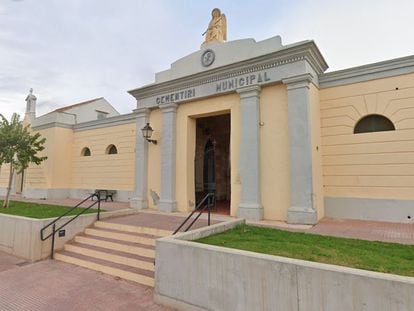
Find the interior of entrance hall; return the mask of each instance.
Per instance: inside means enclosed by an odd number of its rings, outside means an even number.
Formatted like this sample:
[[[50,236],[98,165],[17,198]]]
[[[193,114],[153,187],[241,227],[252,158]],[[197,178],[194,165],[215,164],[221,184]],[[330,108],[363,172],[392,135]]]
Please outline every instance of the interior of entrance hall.
[[[230,114],[223,115],[204,117],[196,119],[196,139],[195,162],[195,191],[196,203],[200,202],[207,193],[214,193],[216,198],[216,205],[213,212],[224,214],[230,214],[230,199],[231,193],[230,170]]]

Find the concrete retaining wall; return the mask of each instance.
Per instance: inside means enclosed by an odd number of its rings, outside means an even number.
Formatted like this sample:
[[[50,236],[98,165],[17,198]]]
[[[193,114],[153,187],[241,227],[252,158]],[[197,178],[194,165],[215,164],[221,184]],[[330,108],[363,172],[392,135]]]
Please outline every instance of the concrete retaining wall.
[[[392,275],[299,260],[195,243],[190,240],[213,234],[235,226],[237,222],[233,221],[204,228],[185,234],[159,239],[156,245],[156,273],[155,300],[160,303],[185,310],[311,310],[370,310],[374,311],[387,310],[409,311],[414,309],[414,278]]]
[[[45,241],[41,241],[40,236],[40,230],[46,225],[56,218],[42,219],[36,219],[18,216],[0,214],[0,251],[8,253],[25,259],[29,261],[36,261],[50,256],[51,250],[51,238]],[[77,234],[84,231],[86,227],[91,226],[96,220],[96,214],[86,214],[79,217],[65,227],[66,233],[64,237],[59,237],[56,233],[55,242],[55,250],[63,248],[63,245]],[[101,219],[133,213],[137,211],[127,210],[101,213]],[[73,217],[68,215],[57,222],[56,228]],[[45,236],[50,233],[51,227],[45,232]]]

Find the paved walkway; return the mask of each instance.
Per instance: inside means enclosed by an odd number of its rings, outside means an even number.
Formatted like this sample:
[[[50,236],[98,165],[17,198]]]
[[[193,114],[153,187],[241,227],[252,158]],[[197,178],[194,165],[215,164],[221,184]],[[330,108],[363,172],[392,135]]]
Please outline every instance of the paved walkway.
[[[408,224],[384,222],[340,219],[323,218],[316,226],[304,225],[290,225],[280,221],[258,221],[247,222],[252,224],[278,228],[284,230],[299,231],[325,235],[388,242],[414,245],[414,224]],[[152,224],[156,227],[159,224],[171,223],[168,229],[172,230],[177,226],[179,217],[167,218],[171,216],[187,217],[189,213],[179,213],[167,214],[151,210],[142,210],[135,218],[138,224],[142,224],[141,220],[146,224]],[[49,204],[72,206],[76,205],[81,200],[75,199],[48,199],[44,200],[36,199],[26,199],[19,196],[12,196],[12,200]],[[130,208],[128,202],[102,202],[102,208],[109,211],[124,209]],[[233,218],[226,215],[212,214],[212,220],[224,221]],[[193,228],[197,228],[206,223],[200,219],[206,219],[206,215],[202,215]],[[150,214],[154,215],[158,214],[165,215],[165,220],[157,217],[151,218]]]
[[[0,273],[4,271],[9,270],[14,268],[18,268],[20,265],[24,265],[26,261],[23,259],[18,258],[14,256],[7,254],[3,252],[0,252]]]
[[[275,228],[290,231],[305,232],[323,235],[342,237],[366,240],[387,242],[414,245],[414,224],[408,224],[385,222],[342,219],[323,218],[316,226],[306,225],[292,225],[279,221],[258,221],[248,222],[249,224]]]
[[[318,234],[333,236],[354,238],[366,240],[390,242],[397,243],[414,245],[414,224],[407,224],[386,222],[370,221],[354,220],[336,219],[324,218],[315,226],[309,229],[308,232]]]
[[[153,292],[151,288],[134,283],[114,278],[97,272],[61,262],[48,260],[21,266],[14,265],[22,260],[9,255],[0,252],[0,269],[5,268],[0,273],[0,311],[70,311],[97,310],[101,311],[158,310],[172,310],[156,304],[153,300]]]
[[[165,213],[149,211],[142,211],[134,215],[122,216],[105,219],[105,222],[109,223],[113,223],[127,225],[147,227],[166,230],[173,231],[179,227],[187,217],[189,213]],[[207,215],[201,215],[199,219],[191,226],[191,229],[195,229],[208,226]],[[225,220],[234,219],[227,216],[218,215],[218,217],[214,216],[211,217],[211,224],[215,224],[221,222]],[[196,215],[194,215],[191,219],[187,221],[186,225],[182,227],[180,231],[184,231],[191,223],[195,219]]]

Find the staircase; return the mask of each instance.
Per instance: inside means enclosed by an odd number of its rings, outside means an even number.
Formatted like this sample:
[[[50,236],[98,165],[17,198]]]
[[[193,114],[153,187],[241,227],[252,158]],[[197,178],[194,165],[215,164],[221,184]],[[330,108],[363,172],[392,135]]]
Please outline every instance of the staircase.
[[[117,277],[142,284],[148,286],[154,287],[155,238],[171,235],[172,231],[140,226],[122,224],[105,221],[96,221],[93,227],[86,229],[84,233],[75,237],[75,239],[65,245],[63,251],[57,251],[54,256],[55,259],[105,273]]]

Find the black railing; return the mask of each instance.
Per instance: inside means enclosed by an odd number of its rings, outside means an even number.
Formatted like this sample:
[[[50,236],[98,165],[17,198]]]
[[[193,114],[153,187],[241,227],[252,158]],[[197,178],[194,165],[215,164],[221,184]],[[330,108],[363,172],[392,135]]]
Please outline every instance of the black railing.
[[[95,192],[83,200],[75,206],[68,210],[63,214],[45,226],[40,231],[41,240],[44,241],[52,237],[51,250],[51,259],[53,259],[54,255],[55,234],[58,232],[81,215],[97,204],[98,205],[97,220],[100,220],[100,204],[101,200],[99,192]],[[66,216],[74,210],[79,207],[84,203],[91,199],[96,198],[98,199],[86,207],[82,207],[82,210],[76,214],[70,219],[56,228],[56,223],[61,219]],[[45,236],[45,230],[52,226],[52,230],[49,234]]]
[[[211,207],[214,206],[215,202],[215,197],[214,193],[208,193],[200,202],[197,206],[190,214],[181,224],[174,232],[173,235],[175,235],[191,218],[194,214],[198,212],[198,214],[187,227],[183,232],[187,232],[198,219],[205,210],[207,209],[208,213],[208,226],[210,226],[211,211]]]

